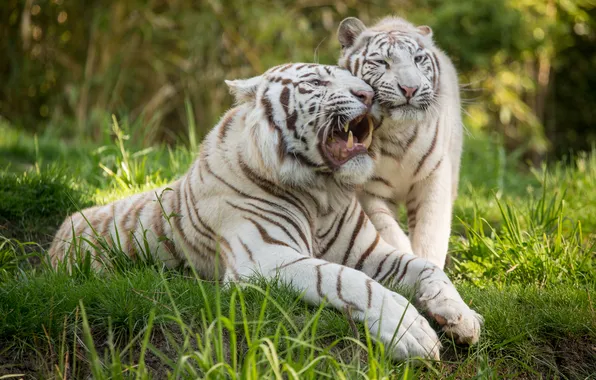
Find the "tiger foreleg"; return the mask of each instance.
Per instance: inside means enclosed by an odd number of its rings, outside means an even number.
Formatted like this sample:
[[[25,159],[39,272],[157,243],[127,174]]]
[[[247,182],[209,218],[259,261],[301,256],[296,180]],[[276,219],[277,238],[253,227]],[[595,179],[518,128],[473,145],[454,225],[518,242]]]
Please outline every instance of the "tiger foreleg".
[[[358,207],[353,213],[353,219],[358,219],[354,227],[344,228],[338,238],[337,243],[325,254],[325,258],[360,271],[379,283],[393,285],[402,285],[415,291],[414,302],[418,307],[425,310],[436,322],[440,324],[445,332],[463,342],[474,343],[478,340],[480,333],[481,317],[468,307],[442,269],[427,260],[411,254],[401,253],[384,241],[377,232],[371,221],[361,213],[358,213]]]
[[[413,251],[415,255],[426,259],[443,269],[445,264],[451,227],[452,197],[451,168],[446,159],[445,162],[440,162],[438,167],[430,176],[414,185],[407,198],[409,235]]]
[[[414,303],[423,310],[441,326],[443,331],[461,343],[474,344],[479,339],[482,322],[482,317],[470,308],[463,300],[456,289],[442,269],[426,260],[409,254],[389,253],[382,253],[384,244],[378,244],[379,253],[371,253],[360,270],[370,275],[376,280],[386,282],[391,285],[399,285],[414,289]],[[383,252],[388,252],[386,247]]]
[[[405,233],[400,226],[391,210],[393,207],[384,200],[365,193],[359,195],[359,200],[364,210],[369,218],[384,241],[392,246],[401,252],[409,253],[413,253],[413,251],[409,237]]]
[[[393,357],[398,360],[417,357],[428,359],[439,359],[440,342],[435,332],[426,320],[407,299],[390,291],[363,273],[345,266],[303,255],[295,249],[278,245],[264,245],[260,242],[251,249],[254,263],[238,270],[241,275],[250,275],[256,272],[270,279],[277,278],[292,285],[297,291],[301,292],[307,302],[317,305],[324,302],[339,310],[348,311],[353,319],[365,322],[372,336],[380,339],[386,346]]]

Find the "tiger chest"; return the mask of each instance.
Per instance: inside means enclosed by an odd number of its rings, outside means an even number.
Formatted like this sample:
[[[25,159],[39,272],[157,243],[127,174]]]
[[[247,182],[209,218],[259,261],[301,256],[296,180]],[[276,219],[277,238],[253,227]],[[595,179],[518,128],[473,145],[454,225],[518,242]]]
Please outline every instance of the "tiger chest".
[[[395,200],[405,200],[412,185],[428,177],[437,167],[441,162],[444,155],[445,145],[442,135],[435,125],[418,125],[416,130],[407,131],[401,136],[381,137],[374,178],[365,186],[373,193]]]

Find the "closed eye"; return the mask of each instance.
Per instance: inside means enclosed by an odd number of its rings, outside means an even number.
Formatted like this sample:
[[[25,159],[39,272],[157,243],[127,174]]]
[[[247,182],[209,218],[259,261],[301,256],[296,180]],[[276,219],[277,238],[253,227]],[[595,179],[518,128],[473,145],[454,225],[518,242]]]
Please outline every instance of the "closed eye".
[[[330,82],[320,80],[318,79],[312,79],[314,80],[310,80],[306,83],[308,83],[313,86],[317,87],[321,86],[325,86]]]
[[[379,65],[384,65],[386,68],[390,68],[391,64],[389,60],[390,59],[377,59],[373,60],[373,62]]]

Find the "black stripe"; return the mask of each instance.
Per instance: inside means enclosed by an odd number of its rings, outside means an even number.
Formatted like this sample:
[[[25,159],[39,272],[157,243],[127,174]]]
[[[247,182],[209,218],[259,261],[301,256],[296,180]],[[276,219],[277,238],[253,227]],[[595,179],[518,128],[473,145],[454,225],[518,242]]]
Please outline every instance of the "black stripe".
[[[285,157],[287,151],[287,147],[284,139],[283,138],[283,133],[280,128],[275,122],[273,116],[273,107],[270,100],[267,97],[267,90],[262,96],[261,101],[262,106],[265,110],[265,115],[267,118],[270,127],[272,131],[276,131],[278,135],[278,156],[281,161],[283,161]]]
[[[317,238],[321,240],[324,240],[326,236],[330,233],[336,222],[339,217],[339,214],[336,214],[333,220],[328,229],[322,235],[318,235],[317,233]]]
[[[361,256],[359,260],[354,268],[357,270],[361,270],[364,262],[372,252],[377,245],[380,239],[380,235],[377,233],[375,239],[367,249]]]
[[[292,265],[296,263],[304,260],[311,259],[311,257],[306,257],[306,256],[292,261],[283,265],[280,266],[276,269],[282,269],[288,266]]]
[[[231,252],[233,252],[229,243],[226,239],[219,235],[215,233],[215,232],[201,217],[197,208],[193,206],[197,204],[196,199],[190,185],[190,178],[188,175],[186,180],[188,184],[186,191],[190,194],[191,201],[193,205],[192,210],[193,208],[194,214],[202,227],[212,236],[211,240],[215,240],[221,247],[225,248]],[[194,228],[196,229],[196,226],[192,222]],[[188,201],[185,196],[186,203]],[[190,205],[186,207],[190,209]],[[192,215],[191,217],[191,223],[192,221]]]
[[[430,176],[438,169],[442,162],[443,158],[441,158],[437,163],[433,169],[429,172],[428,176]]]
[[[276,127],[277,126],[273,118],[273,107],[270,100],[267,97],[267,91],[264,91],[266,92],[262,95],[261,102],[262,105],[265,110],[265,114],[268,120],[269,124],[272,129]]]
[[[282,241],[276,239],[270,236],[264,227],[259,223],[253,219],[248,217],[243,217],[247,220],[248,220],[256,227],[260,234],[263,241],[268,244],[284,246],[290,248],[294,249],[286,243]]]
[[[289,87],[285,86],[284,86],[281,92],[279,100],[282,107],[286,113],[287,113],[289,106],[290,91]]]
[[[305,156],[301,153],[297,151],[290,151],[292,152],[288,152],[288,157],[294,158],[304,165],[315,169],[319,169],[324,167],[324,165],[313,162],[312,160]]]
[[[402,259],[403,259],[403,255],[400,255],[398,260],[395,260],[394,263],[388,271],[383,275],[381,279],[377,280],[380,282],[382,282],[389,278],[391,274],[393,274],[394,271],[398,271],[400,267]]]
[[[287,228],[280,223],[260,213],[235,205],[228,201],[226,202],[232,207],[239,210],[244,211],[259,217],[264,220],[270,223],[275,225],[283,231],[294,244],[300,249],[300,245],[294,238],[287,229]]]
[[[389,181],[386,179],[382,177],[375,176],[370,179],[369,182],[380,182],[384,184],[384,185],[388,187],[392,187]]]
[[[358,71],[360,67],[360,62],[358,58],[355,61],[354,75],[356,76],[358,75]]]
[[[195,243],[189,240],[187,234],[186,235],[180,225],[180,218],[183,216],[180,214],[181,210],[181,205],[180,182],[176,188],[175,193],[177,200],[177,215],[173,216],[174,222],[171,228],[175,228],[182,239],[184,244],[192,249],[194,253],[201,255],[203,251]],[[207,247],[203,244],[202,244],[208,253],[216,254],[210,247]],[[178,255],[179,259],[181,260],[183,256]]]
[[[355,310],[362,311],[356,304],[352,302],[345,299],[342,295],[342,282],[341,278],[343,271],[346,267],[341,267],[337,277],[336,292],[337,290],[338,297],[340,300],[349,306],[355,309]]]
[[[389,252],[391,253],[387,253],[383,259],[378,265],[377,270],[373,276],[372,276],[375,280],[380,273],[386,260],[388,259],[393,252]]]
[[[287,216],[281,213],[275,212],[277,211],[268,210],[258,206],[251,203],[246,204],[264,212],[270,213],[283,219],[287,222],[292,225],[297,232],[307,248],[310,253],[311,248],[307,238],[303,231],[300,227],[294,220]]]
[[[195,213],[191,212],[191,207],[189,206],[188,195],[188,191],[184,188],[184,204],[187,210],[187,215],[190,217],[188,221],[194,231],[205,238],[209,241],[214,243],[216,242],[215,237],[213,230],[205,232],[203,231],[194,223],[193,214],[198,218],[200,224],[204,224],[201,220],[197,210],[193,208],[194,212]],[[190,241],[186,235],[185,233],[185,239]],[[203,243],[198,241],[207,247],[207,245]],[[188,178],[187,178],[186,182],[189,183]],[[179,229],[183,232],[185,230]]]
[[[263,203],[287,213],[293,215],[297,219],[299,218],[290,210],[278,204],[268,200],[250,195],[242,191],[230,184],[210,169],[208,161],[204,160],[208,173],[213,176],[225,185],[240,195],[246,198]]]
[[[317,292],[320,298],[323,299],[325,298],[322,292],[321,286],[322,284],[322,274],[320,268],[321,267],[330,263],[324,263],[316,266],[315,267],[315,268],[317,272],[317,283],[316,288],[317,286]]]
[[[154,221],[156,212],[158,220],[154,223],[153,227],[153,231],[156,237],[158,242],[163,242],[165,250],[173,257],[178,260],[172,240],[169,237],[165,236],[164,229],[164,220],[161,203],[161,197],[157,196],[157,193],[154,193],[158,200],[155,200],[155,203],[153,213],[153,217]]]
[[[306,206],[298,197],[282,188],[276,184],[262,177],[251,169],[242,159],[239,152],[238,157],[238,161],[241,168],[246,177],[264,191],[291,204],[303,213],[310,221],[311,215]]]
[[[363,210],[361,209],[358,219],[357,223],[353,231],[348,248],[347,248],[343,258],[342,265],[345,265],[350,255],[357,236],[362,228],[365,218],[365,214]]]
[[[436,64],[435,81],[436,80],[435,90],[435,94],[438,94],[439,90],[440,72],[441,70],[438,58],[434,52],[432,52],[432,55],[434,59],[434,63]]]
[[[330,240],[326,246],[321,252],[319,256],[320,257],[324,256],[328,251],[334,243],[338,237],[340,232],[343,227],[344,222],[349,209],[349,207],[344,211],[333,236]]]
[[[387,202],[393,203],[394,200],[391,198],[382,196],[374,193],[367,189],[363,190],[362,191],[362,192],[370,196],[372,196],[376,198],[381,199]]]
[[[217,235],[213,229],[209,226],[207,224],[200,216],[200,215],[197,208],[193,206],[198,204],[197,203],[196,199],[193,192],[192,191],[190,184],[190,182],[188,176],[186,180],[188,189],[186,189],[185,194],[187,193],[190,194],[190,198],[192,205],[193,205],[192,209],[194,212],[194,214],[203,228],[209,233],[212,237]],[[188,198],[187,200],[185,195],[185,200],[188,204]],[[189,208],[190,210],[190,208],[187,204],[187,208]]]
[[[401,283],[404,277],[407,272],[408,266],[410,262],[416,259],[416,257],[413,257],[407,262],[401,275],[397,281],[397,283]]]
[[[411,137],[409,138],[408,139],[404,148],[404,154],[407,152],[412,144],[416,139],[418,135],[418,132],[419,128],[417,124],[414,128],[414,131]]]
[[[238,238],[238,239],[243,247],[247,253],[251,262],[255,263],[252,250],[241,240],[243,239]]]
[[[421,283],[432,276],[434,274],[435,268],[433,267],[428,267],[419,273],[418,278],[419,278],[418,282]],[[431,272],[430,274],[423,278],[422,279],[420,278],[425,271],[427,271],[430,270]]]
[[[224,116],[224,118],[220,124],[219,128],[218,139],[220,144],[223,143],[227,133],[227,131],[231,125],[235,115],[238,109],[236,108],[231,110]]]
[[[414,176],[417,175],[420,170],[429,156],[431,155],[434,150],[435,149],[438,135],[439,125],[439,121],[437,121],[434,137],[428,150],[422,158],[413,174]]]

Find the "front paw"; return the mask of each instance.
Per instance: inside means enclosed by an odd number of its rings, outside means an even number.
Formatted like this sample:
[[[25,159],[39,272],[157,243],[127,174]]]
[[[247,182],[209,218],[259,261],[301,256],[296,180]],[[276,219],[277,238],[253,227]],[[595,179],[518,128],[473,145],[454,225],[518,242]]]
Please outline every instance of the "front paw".
[[[478,342],[480,335],[481,327],[483,323],[483,319],[481,315],[468,308],[469,310],[457,313],[447,312],[442,314],[438,313],[433,314],[429,313],[430,316],[441,326],[443,331],[450,337],[454,339],[459,344],[465,344],[472,345]]]
[[[439,338],[426,319],[420,315],[412,322],[406,322],[406,318],[402,319],[402,324],[395,335],[394,340],[396,343],[392,346],[391,351],[395,359],[402,360],[415,358],[419,358],[431,360],[440,360],[440,354],[441,344]]]
[[[394,292],[390,292],[393,299],[399,305],[402,312],[391,316],[391,319],[398,325],[385,331],[383,337],[385,342],[391,341],[395,342],[391,348],[392,355],[395,359],[402,360],[414,358],[420,358],[432,360],[439,360],[441,345],[439,338],[434,330],[427,321],[416,309],[409,301],[402,296]],[[394,329],[397,328],[397,333]]]
[[[452,338],[458,343],[471,345],[477,343],[479,339],[483,322],[482,316],[469,308],[461,298],[454,288],[448,288],[446,286],[435,291],[427,291],[419,300],[427,311],[428,315],[436,321],[447,335]]]

